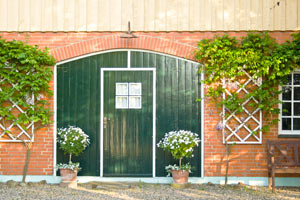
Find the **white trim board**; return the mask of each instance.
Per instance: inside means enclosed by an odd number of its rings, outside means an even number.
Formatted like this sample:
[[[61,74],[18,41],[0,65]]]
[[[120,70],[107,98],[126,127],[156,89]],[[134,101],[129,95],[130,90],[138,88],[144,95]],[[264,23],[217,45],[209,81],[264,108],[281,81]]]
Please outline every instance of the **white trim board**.
[[[152,126],[153,131],[152,136],[153,140],[152,145],[152,172],[152,176],[155,177],[155,173],[156,169],[155,162],[156,136],[156,68],[101,68],[100,77],[101,75],[100,96],[100,177],[103,177],[103,134],[104,106],[104,72],[107,71],[152,71],[153,73],[153,109],[153,128]]]
[[[168,184],[172,183],[172,178],[170,177],[141,178],[109,178],[105,177],[105,178],[89,176],[78,176],[77,179],[79,183],[85,183],[93,181],[106,182],[140,182],[156,184]],[[268,186],[268,177],[228,177],[228,184],[236,184],[240,182],[247,185],[260,186]],[[62,181],[60,176],[33,175],[28,175],[26,178],[26,182],[38,182],[44,180],[49,184],[58,184]],[[196,184],[205,184],[209,182],[216,184],[224,184],[224,177],[206,177],[202,178],[196,177],[189,177],[189,183]],[[300,177],[275,177],[276,186],[300,186]],[[10,180],[21,182],[22,178],[22,175],[0,175],[0,182],[4,183]]]

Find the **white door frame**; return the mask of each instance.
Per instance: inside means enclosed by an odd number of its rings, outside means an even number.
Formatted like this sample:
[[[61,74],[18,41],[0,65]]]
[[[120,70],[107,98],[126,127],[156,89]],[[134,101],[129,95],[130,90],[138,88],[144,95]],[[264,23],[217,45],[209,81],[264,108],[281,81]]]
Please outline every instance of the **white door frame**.
[[[152,71],[153,73],[153,124],[153,131],[152,135],[153,139],[152,148],[152,155],[153,153],[152,160],[152,177],[155,177],[155,167],[156,147],[156,68],[101,68],[101,82],[100,91],[101,95],[100,104],[101,102],[100,111],[100,177],[103,177],[103,129],[104,109],[104,72],[107,71]]]

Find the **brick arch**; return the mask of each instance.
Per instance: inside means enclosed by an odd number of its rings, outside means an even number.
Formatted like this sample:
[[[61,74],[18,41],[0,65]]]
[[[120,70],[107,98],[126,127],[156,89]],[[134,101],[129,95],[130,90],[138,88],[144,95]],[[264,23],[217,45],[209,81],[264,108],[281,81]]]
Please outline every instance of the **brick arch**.
[[[57,62],[88,54],[107,50],[116,49],[140,49],[153,51],[167,54],[188,59],[193,60],[193,52],[197,48],[188,44],[181,43],[168,39],[151,36],[147,35],[137,34],[138,38],[130,39],[119,38],[122,33],[117,34],[112,34],[108,36],[99,37],[91,39],[81,41],[65,46],[57,48],[51,50],[51,54],[56,58]]]

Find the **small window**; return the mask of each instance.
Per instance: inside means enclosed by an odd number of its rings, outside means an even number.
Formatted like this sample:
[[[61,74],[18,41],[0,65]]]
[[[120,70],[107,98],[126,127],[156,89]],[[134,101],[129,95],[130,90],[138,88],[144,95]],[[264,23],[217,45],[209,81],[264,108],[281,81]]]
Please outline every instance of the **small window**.
[[[142,96],[142,88],[141,83],[116,83],[116,101],[115,105],[116,109],[141,109],[142,105],[141,106],[142,99],[141,94]]]
[[[282,87],[283,92],[281,96],[282,103],[281,108],[281,133],[279,134],[286,135],[300,135],[300,72],[295,72],[290,75],[286,76],[288,81],[286,85]]]

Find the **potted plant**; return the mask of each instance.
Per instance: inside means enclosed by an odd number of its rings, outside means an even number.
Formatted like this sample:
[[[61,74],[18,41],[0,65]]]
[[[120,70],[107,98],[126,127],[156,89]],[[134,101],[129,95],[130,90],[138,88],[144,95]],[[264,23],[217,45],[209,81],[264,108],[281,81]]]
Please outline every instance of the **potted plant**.
[[[82,169],[78,166],[81,164],[77,163],[73,163],[72,160],[72,155],[78,156],[90,143],[89,136],[84,133],[82,129],[74,126],[70,126],[67,128],[62,128],[58,129],[57,136],[57,141],[59,145],[59,147],[64,153],[69,155],[69,162],[68,164],[62,163],[56,165],[56,169],[58,170],[59,168],[62,179],[62,181],[61,186],[76,187],[77,187],[77,174],[80,169]]]
[[[173,181],[175,184],[187,184],[188,180],[189,173],[191,172],[191,166],[189,163],[183,164],[182,161],[183,158],[189,158],[193,157],[193,148],[199,144],[200,140],[197,133],[193,133],[190,131],[180,130],[178,131],[173,131],[166,133],[164,137],[157,145],[159,147],[170,152],[174,158],[179,160],[179,165],[173,165],[165,166],[169,176],[171,172],[172,173]]]

